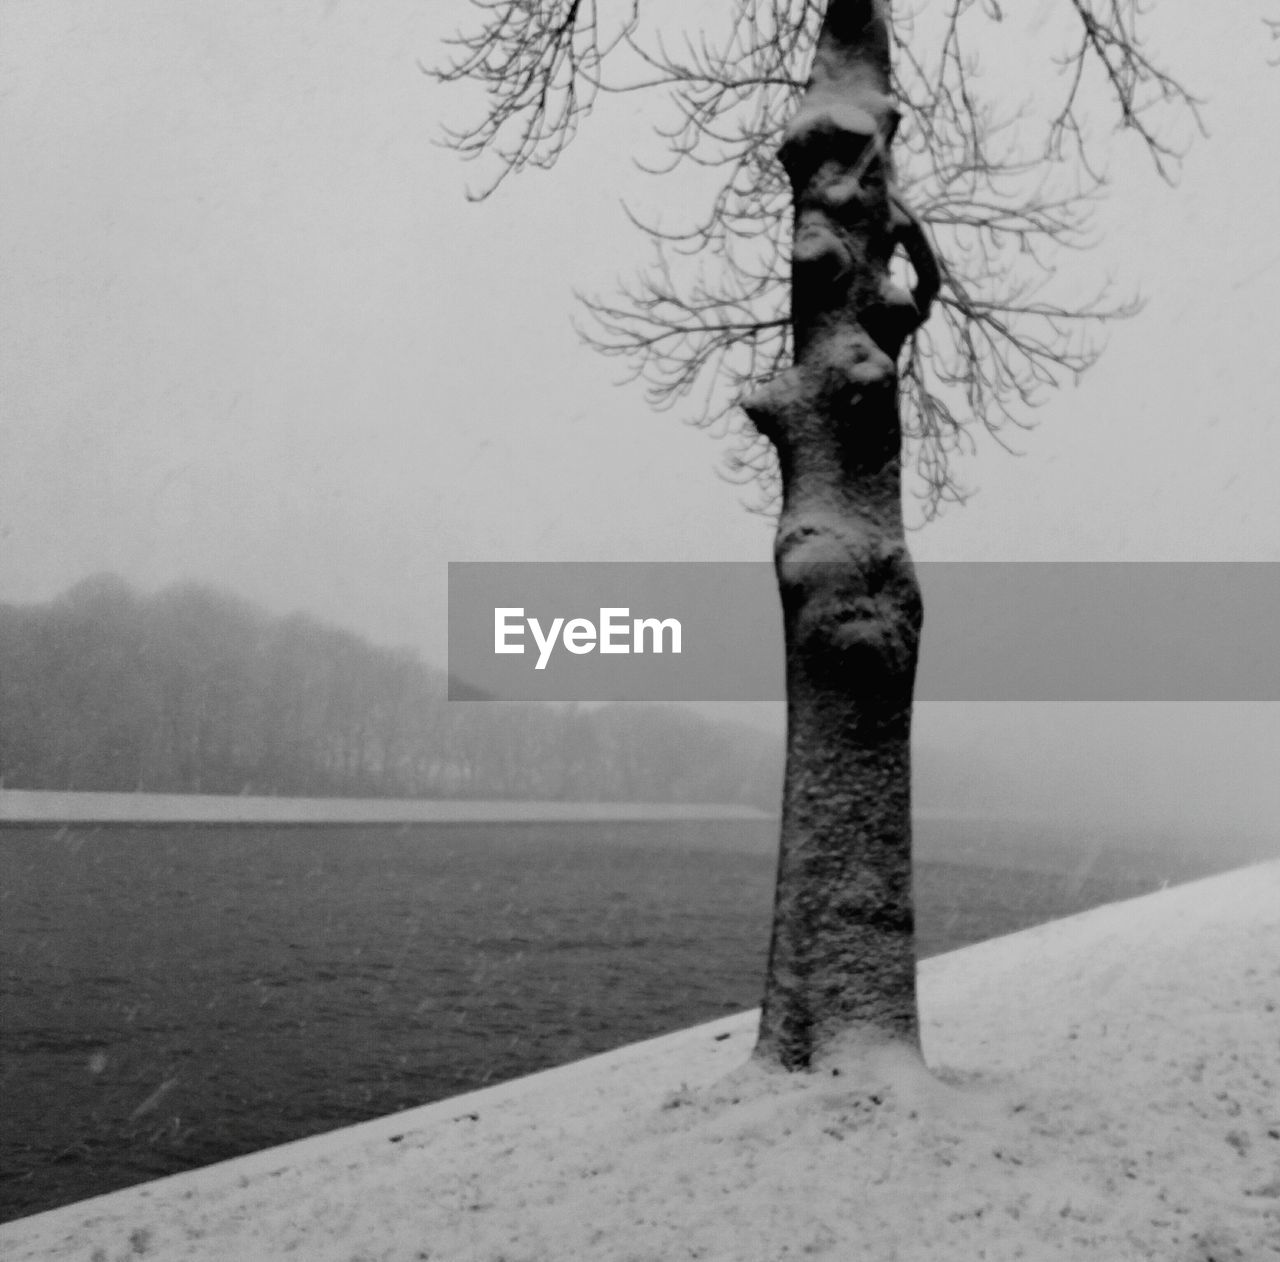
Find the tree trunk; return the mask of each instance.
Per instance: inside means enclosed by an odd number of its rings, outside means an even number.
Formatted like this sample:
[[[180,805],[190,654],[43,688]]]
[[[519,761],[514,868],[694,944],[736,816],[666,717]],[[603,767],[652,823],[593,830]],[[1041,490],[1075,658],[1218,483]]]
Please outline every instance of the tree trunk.
[[[925,318],[938,286],[938,270],[922,230],[894,193],[889,152],[898,117],[890,96],[888,0],[832,0],[819,39],[812,75],[779,151],[795,195],[792,313],[796,364],[746,402],[746,412],[776,447],[784,490],[774,556],[784,612],[788,699],[788,748],[773,934],[757,1057],[794,1069],[809,1067],[852,1045],[896,1041],[919,1051],[912,896],[909,746],[911,703],[923,610],[902,521],[897,358],[903,342]],[[901,246],[917,274],[911,294],[891,284],[888,263]]]

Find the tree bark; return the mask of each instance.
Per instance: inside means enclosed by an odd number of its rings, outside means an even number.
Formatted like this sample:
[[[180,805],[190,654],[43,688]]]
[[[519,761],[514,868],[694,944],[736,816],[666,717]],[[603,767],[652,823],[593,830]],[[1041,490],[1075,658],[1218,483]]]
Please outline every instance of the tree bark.
[[[752,422],[776,447],[784,491],[774,557],[784,613],[788,702],[788,746],[773,932],[757,1057],[797,1070],[818,1064],[849,1046],[891,1041],[919,1049],[912,893],[909,744],[912,697],[922,614],[920,593],[903,534],[897,360],[902,344],[926,317],[938,286],[938,270],[924,234],[895,194],[889,150],[899,117],[890,97],[888,0],[832,0],[819,37],[811,78],[779,150],[793,188],[795,220],[792,309],[796,364],[744,403]],[[889,263],[898,247],[905,251],[917,276],[910,294],[891,283]]]

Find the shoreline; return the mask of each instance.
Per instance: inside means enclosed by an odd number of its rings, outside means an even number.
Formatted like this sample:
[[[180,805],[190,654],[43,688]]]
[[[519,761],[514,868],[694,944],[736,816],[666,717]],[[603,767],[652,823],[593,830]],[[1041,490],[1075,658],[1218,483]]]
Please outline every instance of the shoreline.
[[[116,824],[144,825],[258,824],[319,826],[425,824],[574,823],[645,823],[713,820],[767,822],[777,817],[753,807],[731,804],[605,802],[525,800],[312,798],[238,795],[103,792],[0,789],[0,826],[26,826]]]
[[[360,1258],[518,1260],[696,1257],[738,1262],[804,1255],[913,1261],[946,1257],[1262,1258],[1280,1249],[1280,1066],[1280,863],[1270,863],[1100,908],[928,960],[919,969],[925,1056],[947,1086],[888,1061],[856,1057],[841,1081],[816,1074],[743,1076],[755,1015],[747,1013],[415,1110],[0,1226],[0,1247],[13,1262],[153,1254],[170,1259]]]

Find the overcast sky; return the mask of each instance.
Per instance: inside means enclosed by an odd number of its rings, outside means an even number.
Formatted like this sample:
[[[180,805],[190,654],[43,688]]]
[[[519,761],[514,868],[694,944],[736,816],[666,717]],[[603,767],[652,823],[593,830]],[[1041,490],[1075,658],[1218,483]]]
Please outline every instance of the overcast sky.
[[[717,477],[718,446],[615,383],[619,368],[581,347],[571,326],[573,288],[602,291],[646,257],[617,205],[622,194],[656,195],[628,166],[628,148],[647,123],[631,106],[585,133],[556,171],[522,176],[482,206],[463,198],[474,171],[435,143],[442,121],[466,118],[464,95],[428,81],[417,64],[439,60],[442,36],[467,19],[467,0],[219,0],[194,6],[165,0],[0,0],[0,601],[44,600],[90,572],[113,571],[147,590],[186,577],[226,586],[277,611],[303,608],[384,641],[415,644],[439,661],[448,559],[767,559],[771,527],[742,509],[743,492]],[[1160,55],[1204,100],[1209,137],[1196,143],[1173,190],[1121,143],[1097,252],[1062,264],[1143,292],[1148,309],[1113,333],[1103,364],[1042,408],[1017,460],[988,443],[960,472],[980,494],[911,538],[916,555],[929,559],[1280,560],[1279,293],[1279,68],[1271,68],[1261,0],[1207,12],[1191,0],[1161,0],[1149,29]],[[1028,59],[994,48],[985,82],[1025,81]]]

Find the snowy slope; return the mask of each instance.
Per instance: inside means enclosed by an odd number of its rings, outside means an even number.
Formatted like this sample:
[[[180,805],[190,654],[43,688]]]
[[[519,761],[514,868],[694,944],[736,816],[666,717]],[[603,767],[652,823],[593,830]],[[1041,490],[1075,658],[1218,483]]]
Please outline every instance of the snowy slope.
[[[723,1259],[732,1262],[812,1256],[890,1262],[1067,1258],[1175,1262],[1258,1262],[1280,1256],[1280,864],[1268,864],[1118,904],[926,961],[920,970],[926,1057],[936,1076],[889,1052],[850,1053],[837,1076],[768,1074],[745,1064],[755,1015],[746,1014],[452,1100],[0,1227],[0,1253],[10,1262],[38,1259],[114,1262],[119,1258],[405,1260]]]

